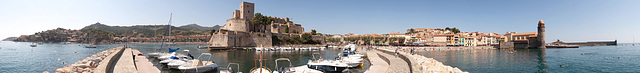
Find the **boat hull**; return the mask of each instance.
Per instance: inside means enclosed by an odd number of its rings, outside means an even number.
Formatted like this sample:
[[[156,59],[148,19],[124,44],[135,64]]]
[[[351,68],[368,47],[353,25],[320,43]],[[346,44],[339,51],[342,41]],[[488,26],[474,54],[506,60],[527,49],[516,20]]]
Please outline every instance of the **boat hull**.
[[[179,70],[186,73],[203,73],[208,72],[215,71],[215,69],[216,69],[218,65],[216,64],[211,64],[207,65],[198,67],[178,67]]]

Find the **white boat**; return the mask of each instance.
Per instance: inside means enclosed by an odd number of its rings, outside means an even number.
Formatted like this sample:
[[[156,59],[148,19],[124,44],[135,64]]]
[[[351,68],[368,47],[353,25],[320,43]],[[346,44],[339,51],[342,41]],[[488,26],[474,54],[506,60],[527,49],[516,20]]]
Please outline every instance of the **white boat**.
[[[290,51],[294,49],[291,47],[283,47],[285,48],[281,48],[280,51]]]
[[[171,57],[175,57],[182,58],[180,57],[185,57],[188,55],[181,54],[174,52],[170,53],[172,54],[159,56],[158,55],[157,59],[164,60],[170,59]],[[188,53],[190,51],[188,50],[184,50],[181,52],[185,53],[184,52]]]
[[[263,60],[267,60],[266,59],[262,59],[263,57],[263,56],[262,52],[258,52],[260,53],[259,58],[260,59],[253,59],[258,61],[256,62],[259,62],[259,65],[258,66],[254,66],[250,71],[250,73],[271,73],[271,70],[268,68],[264,66],[263,65]]]
[[[281,47],[276,47],[274,48],[269,48],[269,51],[275,51]]]
[[[301,50],[308,50],[310,49],[306,47],[302,47]]]
[[[197,48],[201,49],[205,49],[209,47],[210,46],[202,45],[197,47]]]
[[[35,43],[33,43],[29,46],[33,47],[37,47],[37,44]]]
[[[164,64],[165,64],[171,69],[178,69],[178,67],[183,65],[187,63],[187,61],[193,60],[191,58],[187,57],[180,57],[182,58],[173,59],[169,59],[160,61],[159,63]]]
[[[308,68],[320,70],[334,72],[340,72],[348,68],[351,68],[356,67],[358,66],[353,66],[341,61],[335,60],[327,60],[319,59],[321,60],[317,60],[315,61],[309,60],[308,64],[307,62]]]
[[[266,49],[267,48],[260,47],[256,47],[255,50],[258,51],[262,51]]]
[[[303,65],[301,66],[295,67],[293,68],[289,68],[292,69],[296,72],[291,72],[294,73],[324,73],[324,72],[317,70],[308,68],[308,65]]]
[[[310,50],[319,50],[319,48],[317,47],[311,47]]]
[[[155,57],[167,55],[170,55],[171,53],[160,52],[156,52],[154,53],[148,53],[147,56],[151,57]]]
[[[239,64],[238,63],[229,63],[227,66],[227,69],[223,69],[218,72],[221,73],[235,73],[233,72],[239,73],[243,73],[241,72],[237,71],[239,72],[234,71],[232,67],[230,66],[233,64],[233,65],[237,65],[237,69],[240,70]]]
[[[178,69],[185,73],[202,73],[207,72],[213,70],[215,70],[218,65],[213,62],[212,59],[212,55],[209,53],[202,53],[198,58],[193,60],[187,61],[187,63],[182,65],[178,67]],[[200,58],[204,55],[207,55],[211,57],[207,58],[210,60],[208,61],[203,61],[204,59]]]
[[[269,69],[265,67],[261,67],[259,68],[255,68],[251,70],[250,69],[250,73],[271,73],[273,72],[269,71]]]
[[[351,64],[351,62],[347,62],[342,60],[325,60],[320,57],[320,59],[315,59],[315,54],[317,54],[318,53],[314,53],[312,56],[315,61],[311,60],[309,60],[308,64],[307,62],[308,68],[320,70],[334,72],[340,72],[346,69],[351,68],[358,67],[358,65]]]
[[[285,58],[279,58],[275,60],[275,68],[277,69],[272,72],[275,73],[292,73],[296,71],[292,69],[293,67],[289,59]],[[281,60],[286,61],[290,64],[289,65],[288,67],[284,67],[280,68],[278,66],[278,61],[279,61]]]
[[[97,48],[97,46],[95,45],[85,45],[85,48]]]

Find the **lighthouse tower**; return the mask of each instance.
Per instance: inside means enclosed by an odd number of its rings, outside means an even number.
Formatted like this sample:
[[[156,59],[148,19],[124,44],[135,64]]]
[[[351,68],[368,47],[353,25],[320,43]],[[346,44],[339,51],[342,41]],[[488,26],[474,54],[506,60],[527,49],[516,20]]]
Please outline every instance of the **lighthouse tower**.
[[[538,40],[537,44],[539,45],[538,48],[541,49],[546,49],[545,38],[545,25],[543,21],[544,20],[540,20],[538,24],[538,29],[537,33],[538,31],[537,40]]]

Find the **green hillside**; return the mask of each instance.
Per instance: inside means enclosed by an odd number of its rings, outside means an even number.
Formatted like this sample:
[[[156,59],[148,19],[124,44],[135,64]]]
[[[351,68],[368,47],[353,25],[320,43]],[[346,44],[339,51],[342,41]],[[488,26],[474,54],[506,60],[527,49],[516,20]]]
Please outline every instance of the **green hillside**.
[[[87,29],[92,28],[99,29],[115,33],[117,37],[118,36],[124,36],[125,34],[128,36],[144,37],[148,37],[159,36],[168,35],[169,26],[167,25],[145,25],[125,26],[109,26],[104,24],[96,23],[97,24],[92,24],[81,29]],[[218,30],[221,26],[207,27],[200,26],[196,24],[191,24],[187,25],[178,27],[172,26],[171,27],[172,32],[171,35],[193,35],[200,34],[207,35],[210,30],[214,29]],[[154,36],[154,32],[156,33]]]

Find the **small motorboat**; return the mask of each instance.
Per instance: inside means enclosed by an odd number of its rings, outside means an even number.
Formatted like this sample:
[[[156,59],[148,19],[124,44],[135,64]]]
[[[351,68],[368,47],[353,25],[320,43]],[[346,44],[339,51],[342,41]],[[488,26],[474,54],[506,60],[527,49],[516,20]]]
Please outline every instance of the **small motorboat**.
[[[202,73],[207,72],[213,70],[215,70],[218,65],[213,62],[212,59],[212,55],[209,53],[203,53],[196,59],[195,59],[188,61],[184,64],[178,67],[179,70],[185,73]],[[209,61],[204,61],[204,59],[200,58],[204,55],[208,55],[209,57]]]
[[[174,52],[170,53],[172,54],[159,56],[158,55],[157,59],[164,60],[170,59],[172,57],[176,57],[180,58],[183,57],[187,57],[187,55],[181,54]],[[188,50],[183,50],[182,53],[186,52],[187,53],[190,51]]]
[[[207,46],[198,46],[197,48],[201,49],[205,49],[209,47]]]
[[[170,58],[172,59],[163,60],[158,63],[165,64],[171,69],[178,69],[178,67],[183,65],[187,63],[187,61],[193,60],[191,59],[193,58],[185,57],[180,58],[174,57]]]
[[[290,51],[294,49],[291,47],[284,47],[283,49],[282,47],[280,51]]]
[[[311,60],[309,60],[308,64],[307,62],[308,68],[320,70],[325,71],[336,72],[340,72],[346,69],[351,68],[358,67],[358,65],[350,64],[353,62],[348,62],[341,60],[325,60],[320,57],[319,59],[315,59],[315,54],[320,54],[318,53],[314,53],[312,56],[315,61]]]
[[[276,70],[272,72],[275,73],[291,73],[296,72],[293,68],[293,67],[289,59],[287,58],[279,58],[275,60],[275,66]],[[278,61],[279,61],[281,60],[289,62],[289,66],[287,67],[278,68]]]
[[[255,50],[258,51],[262,51],[267,48],[261,47],[256,47]]]
[[[92,44],[93,45],[85,45],[85,48],[97,48],[97,46]]]
[[[29,46],[33,47],[37,47],[37,44],[35,43],[33,43]]]
[[[229,63],[227,66],[227,69],[223,69],[218,72],[221,73],[232,73],[236,72],[237,73],[242,73],[238,71],[239,72],[234,71],[232,67],[229,67],[233,64],[233,65],[237,65],[237,69],[240,70],[239,65],[238,63]]]

